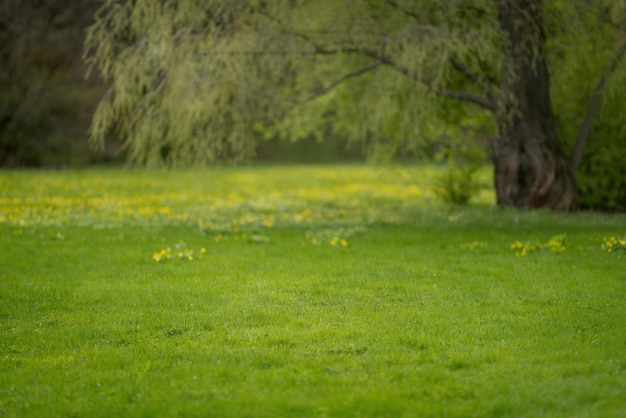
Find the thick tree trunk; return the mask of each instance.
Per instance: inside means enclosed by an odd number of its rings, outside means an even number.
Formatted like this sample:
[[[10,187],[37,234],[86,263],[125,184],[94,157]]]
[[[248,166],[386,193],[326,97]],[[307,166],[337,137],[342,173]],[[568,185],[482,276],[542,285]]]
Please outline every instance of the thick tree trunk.
[[[576,190],[574,177],[557,137],[549,90],[549,79],[543,46],[544,40],[541,19],[541,0],[501,0],[498,6],[499,20],[504,36],[504,63],[500,98],[497,113],[499,133],[494,145],[495,186],[498,205],[525,208],[546,207],[559,210],[572,210],[576,204]]]

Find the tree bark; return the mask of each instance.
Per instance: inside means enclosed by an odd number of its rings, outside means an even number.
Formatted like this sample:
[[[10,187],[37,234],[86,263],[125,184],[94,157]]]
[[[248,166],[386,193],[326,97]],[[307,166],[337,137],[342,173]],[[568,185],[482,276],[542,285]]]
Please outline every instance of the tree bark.
[[[501,87],[496,114],[499,132],[494,145],[495,187],[498,205],[522,208],[548,208],[567,211],[576,208],[576,189],[574,176],[557,136],[549,89],[549,76],[545,59],[544,40],[541,17],[541,0],[501,0],[498,4],[498,17],[503,35],[504,61]]]

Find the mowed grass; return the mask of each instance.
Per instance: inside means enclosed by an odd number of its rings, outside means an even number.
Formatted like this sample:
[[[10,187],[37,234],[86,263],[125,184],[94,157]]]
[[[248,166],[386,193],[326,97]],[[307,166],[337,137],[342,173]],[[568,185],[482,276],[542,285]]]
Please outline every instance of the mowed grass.
[[[618,417],[626,415],[626,252],[620,243],[626,236],[626,216],[583,213],[524,212],[494,208],[488,170],[480,174],[486,186],[468,208],[443,205],[432,192],[436,167],[288,166],[152,172],[125,170],[0,173],[0,416],[19,417],[77,416],[354,417],[470,416],[491,417]]]

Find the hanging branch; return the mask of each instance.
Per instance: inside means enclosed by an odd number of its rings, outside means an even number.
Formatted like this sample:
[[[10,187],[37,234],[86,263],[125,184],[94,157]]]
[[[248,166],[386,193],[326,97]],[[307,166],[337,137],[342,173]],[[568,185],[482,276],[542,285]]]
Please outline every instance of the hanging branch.
[[[379,61],[375,63],[343,75],[322,88],[314,92],[308,97],[306,101],[310,101],[326,93],[334,88],[343,82],[347,80],[358,76],[365,73],[377,69],[380,65]]]
[[[342,46],[335,48],[329,48],[316,43],[312,37],[304,33],[290,29],[279,19],[271,15],[263,14],[266,18],[278,26],[279,30],[286,35],[294,36],[306,42],[312,46],[314,53],[322,55],[333,55],[343,53],[353,53],[367,56],[376,60],[378,65],[383,64],[412,79],[424,85],[434,93],[450,98],[475,104],[493,112],[497,110],[495,102],[492,95],[493,91],[488,89],[486,91],[489,97],[483,97],[479,95],[467,92],[448,89],[440,86],[432,79],[424,76],[415,71],[411,70],[397,62],[390,56],[384,53],[384,47],[377,50],[358,46]],[[357,71],[352,77],[362,74],[367,71]],[[460,67],[464,65],[459,62],[456,62]],[[474,71],[466,67],[468,71]],[[385,41],[380,44],[384,45]],[[473,73],[470,78],[474,77]]]

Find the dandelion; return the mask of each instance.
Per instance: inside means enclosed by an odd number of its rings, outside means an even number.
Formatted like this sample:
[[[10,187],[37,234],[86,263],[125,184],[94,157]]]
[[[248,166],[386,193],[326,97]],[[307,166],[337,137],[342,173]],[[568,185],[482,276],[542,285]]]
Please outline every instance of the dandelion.
[[[335,246],[340,242],[340,239],[336,236],[332,238],[330,242],[330,245]]]
[[[469,249],[470,250],[472,251],[477,248],[484,248],[488,247],[488,243],[484,242],[475,241],[467,245]]]
[[[551,238],[546,244],[546,245],[552,252],[556,253],[560,253],[565,251],[565,244],[564,246],[565,235],[561,234],[562,235],[557,235]]]
[[[348,245],[348,243],[346,239],[342,239],[341,238],[340,243],[342,247],[347,247]]]
[[[162,250],[158,252],[154,253],[152,258],[157,262],[159,262],[162,260],[171,258],[171,250],[168,246],[168,248]]]
[[[510,249],[514,251],[517,257],[525,257],[530,253],[538,249],[544,248],[548,248],[551,252],[556,253],[560,253],[565,251],[565,247],[564,243],[565,239],[564,233],[559,235],[553,236],[550,240],[543,244],[539,242],[529,242],[523,243],[520,241],[516,241],[511,244]]]
[[[603,241],[602,248],[604,250],[608,253],[619,251],[626,252],[626,239],[618,238],[613,236],[609,237],[603,237]]]
[[[511,246],[511,249],[515,251],[515,255],[518,257],[525,257],[531,252],[535,251],[541,245],[537,243],[523,243],[519,241],[515,241]]]
[[[172,248],[168,247],[164,249],[153,254],[152,258],[157,262],[168,260],[195,261],[196,257],[194,249],[186,249],[172,253]],[[207,249],[203,248],[199,250],[200,255],[206,253],[206,250]]]

